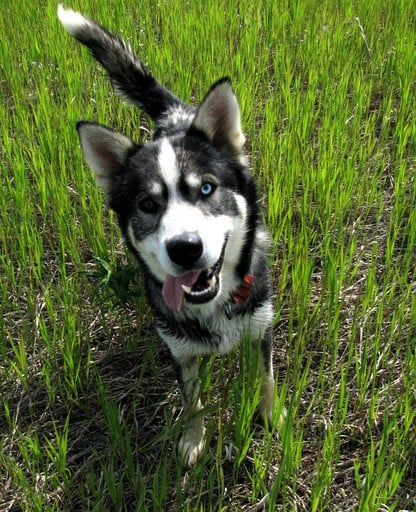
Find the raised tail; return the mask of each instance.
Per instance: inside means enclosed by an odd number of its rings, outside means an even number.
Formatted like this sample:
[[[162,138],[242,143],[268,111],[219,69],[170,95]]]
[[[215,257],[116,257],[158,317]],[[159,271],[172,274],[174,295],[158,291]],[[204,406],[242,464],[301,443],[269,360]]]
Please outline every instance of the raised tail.
[[[165,124],[170,112],[181,112],[185,113],[193,111],[178,98],[158,82],[146,67],[132,51],[129,45],[96,22],[72,10],[64,8],[60,3],[58,7],[58,17],[65,29],[79,41],[89,48],[93,56],[106,70],[117,93],[124,99],[137,106],[146,113],[158,124]]]

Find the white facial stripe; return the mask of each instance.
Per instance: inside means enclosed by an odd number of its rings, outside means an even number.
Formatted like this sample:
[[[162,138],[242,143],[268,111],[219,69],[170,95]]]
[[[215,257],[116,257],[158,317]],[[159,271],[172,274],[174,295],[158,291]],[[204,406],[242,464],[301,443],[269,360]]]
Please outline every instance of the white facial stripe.
[[[160,151],[158,157],[158,161],[160,169],[160,173],[164,182],[165,182],[171,192],[177,188],[177,183],[180,175],[177,163],[176,155],[171,145],[167,139],[163,138],[160,145]]]

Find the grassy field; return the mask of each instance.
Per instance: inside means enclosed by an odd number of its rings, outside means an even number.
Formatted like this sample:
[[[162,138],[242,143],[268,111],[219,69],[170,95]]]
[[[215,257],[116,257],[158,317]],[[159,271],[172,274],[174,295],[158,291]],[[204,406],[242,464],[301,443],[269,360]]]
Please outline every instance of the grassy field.
[[[280,396],[289,413],[278,438],[253,422],[259,389],[246,346],[227,357],[202,361],[203,398],[207,411],[207,448],[200,465],[190,471],[180,470],[174,448],[181,431],[181,404],[166,348],[156,336],[134,264],[125,252],[111,213],[102,207],[102,197],[82,159],[74,124],[80,118],[100,121],[138,139],[148,139],[148,120],[116,99],[102,71],[57,22],[55,1],[26,0],[3,5],[0,20],[0,186],[0,511],[270,511],[416,511],[416,111],[415,88],[416,1],[367,0],[221,1],[76,0],[66,5],[92,16],[127,39],[162,81],[183,99],[197,104],[213,81],[228,74],[239,97],[253,170],[264,193],[264,214],[273,238],[272,266],[276,292],[275,361]]]

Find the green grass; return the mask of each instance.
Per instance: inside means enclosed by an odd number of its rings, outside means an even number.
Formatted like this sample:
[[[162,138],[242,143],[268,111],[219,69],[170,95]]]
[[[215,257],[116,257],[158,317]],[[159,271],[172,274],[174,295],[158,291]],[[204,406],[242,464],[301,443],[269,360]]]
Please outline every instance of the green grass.
[[[78,119],[92,119],[115,127],[139,140],[147,138],[148,120],[116,99],[100,69],[57,23],[55,2],[29,1],[3,6],[0,22],[0,167],[0,298],[0,511],[141,511],[145,510],[234,511],[389,511],[416,510],[416,160],[415,43],[416,3],[412,0],[390,2],[341,0],[238,2],[117,1],[77,0],[67,5],[92,16],[127,39],[165,84],[187,101],[198,102],[216,78],[230,75],[239,98],[252,166],[265,196],[265,215],[273,240],[272,268],[276,292],[275,361],[281,400],[289,411],[279,437],[258,427],[253,419],[258,398],[258,381],[246,347],[221,359],[203,360],[202,371],[208,447],[200,464],[189,472],[179,468],[174,448],[181,432],[180,401],[166,348],[157,338],[136,271],[121,242],[111,213],[102,207],[102,198],[82,158],[74,126]]]

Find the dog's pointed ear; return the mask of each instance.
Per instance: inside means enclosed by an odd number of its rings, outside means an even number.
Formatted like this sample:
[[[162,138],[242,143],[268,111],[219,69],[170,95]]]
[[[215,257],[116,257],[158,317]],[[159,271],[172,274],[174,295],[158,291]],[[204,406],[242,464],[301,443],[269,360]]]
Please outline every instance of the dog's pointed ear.
[[[77,129],[80,137],[82,149],[88,164],[95,176],[98,185],[108,194],[112,191],[117,174],[121,172],[126,162],[128,156],[135,146],[132,140],[127,137],[104,126],[94,123],[82,121],[77,123]]]
[[[216,82],[210,89],[203,100],[192,123],[192,127],[204,133],[213,144],[220,149],[226,149],[237,156],[242,156],[245,137],[242,130],[239,105],[235,94],[228,78],[223,78]]]

